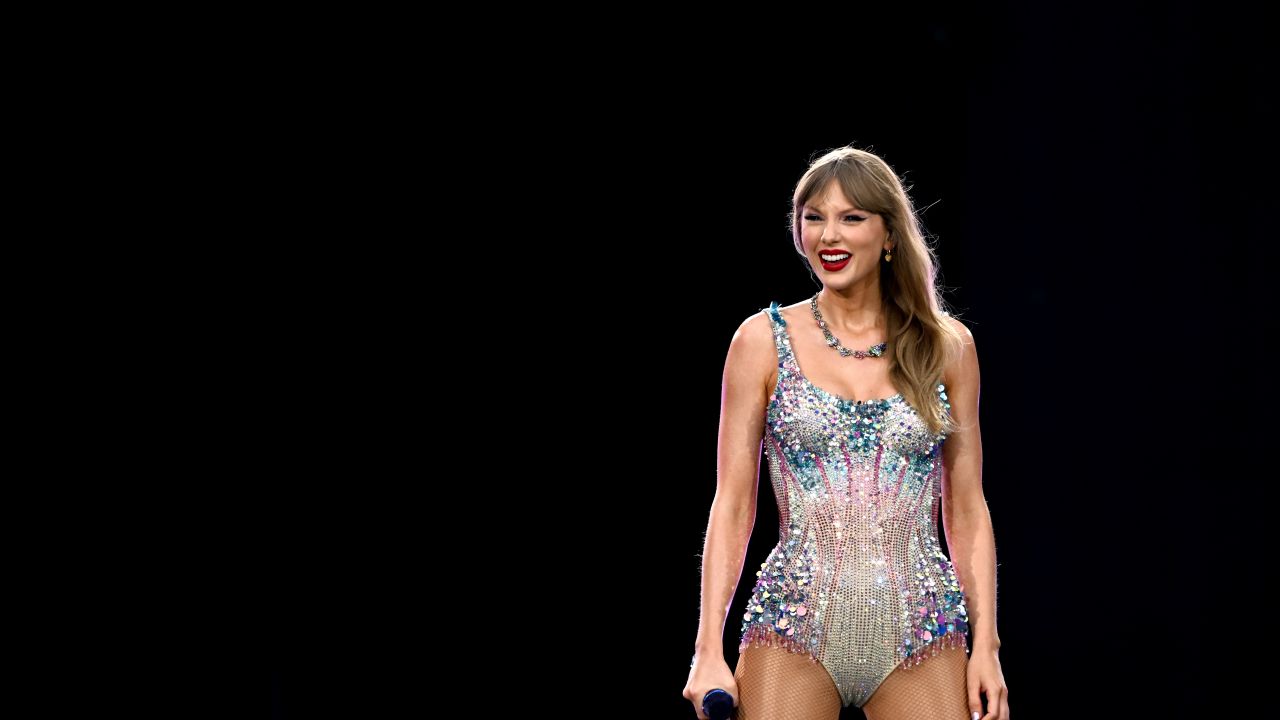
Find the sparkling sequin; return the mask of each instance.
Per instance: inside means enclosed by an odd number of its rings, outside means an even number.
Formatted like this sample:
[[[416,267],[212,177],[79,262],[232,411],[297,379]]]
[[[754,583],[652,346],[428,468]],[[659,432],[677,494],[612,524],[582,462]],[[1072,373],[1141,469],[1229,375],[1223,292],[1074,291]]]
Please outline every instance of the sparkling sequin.
[[[968,615],[954,566],[942,551],[937,534],[944,435],[932,433],[901,393],[884,399],[853,401],[828,393],[805,379],[796,362],[786,324],[775,301],[765,311],[772,324],[779,363],[777,388],[767,408],[765,447],[771,481],[779,509],[779,540],[763,562],[743,619],[740,650],[753,644],[783,647],[820,663],[831,673],[845,705],[862,705],[897,665],[914,666],[943,647],[967,647]],[[945,412],[951,409],[942,383],[935,388]]]

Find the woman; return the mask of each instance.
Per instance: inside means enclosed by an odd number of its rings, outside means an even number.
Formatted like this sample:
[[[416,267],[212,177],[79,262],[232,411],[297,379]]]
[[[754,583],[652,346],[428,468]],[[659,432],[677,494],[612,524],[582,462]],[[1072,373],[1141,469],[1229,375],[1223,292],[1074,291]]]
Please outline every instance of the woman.
[[[1007,692],[999,660],[995,610],[996,570],[994,533],[981,485],[981,440],[978,417],[979,367],[974,340],[966,326],[942,309],[933,254],[923,237],[911,202],[894,170],[874,154],[846,146],[816,159],[795,187],[792,210],[793,240],[823,286],[813,298],[784,307],[775,303],[744,321],[731,340],[725,367],[718,449],[718,485],[704,545],[701,620],[685,695],[702,719],[701,700],[714,687],[734,695],[738,719],[836,718],[843,706],[858,705],[870,720],[966,717],[1009,720]],[[723,631],[755,518],[757,465],[763,446],[779,511],[779,540],[761,566],[742,620],[739,662],[731,674],[722,653]],[[955,564],[943,553],[936,534],[939,505]]]

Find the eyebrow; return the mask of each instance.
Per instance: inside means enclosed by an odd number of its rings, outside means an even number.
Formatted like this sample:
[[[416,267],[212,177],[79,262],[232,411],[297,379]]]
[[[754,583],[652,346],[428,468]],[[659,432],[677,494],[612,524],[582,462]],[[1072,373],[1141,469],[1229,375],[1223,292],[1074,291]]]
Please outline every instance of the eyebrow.
[[[856,208],[849,208],[840,211],[836,214],[841,214],[851,212],[867,212]],[[810,205],[806,204],[803,206],[805,210],[811,210],[817,212],[821,212],[817,207]]]

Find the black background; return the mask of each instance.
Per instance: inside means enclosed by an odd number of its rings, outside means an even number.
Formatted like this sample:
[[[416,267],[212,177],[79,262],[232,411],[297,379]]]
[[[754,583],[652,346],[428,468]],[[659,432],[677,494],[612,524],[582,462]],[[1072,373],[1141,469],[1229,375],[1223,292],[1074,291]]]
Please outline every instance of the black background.
[[[294,446],[305,464],[350,471],[345,484],[288,493],[275,526],[269,656],[277,717],[307,717],[344,700],[368,711],[441,698],[584,715],[694,717],[681,695],[697,626],[701,543],[714,490],[721,374],[729,340],[741,321],[770,303],[798,303],[818,288],[789,242],[789,194],[813,156],[846,143],[878,153],[903,177],[939,254],[946,300],[974,332],[981,364],[984,485],[998,540],[1000,652],[1014,714],[1024,717],[1190,717],[1234,702],[1233,677],[1264,653],[1271,602],[1258,591],[1272,572],[1245,559],[1266,526],[1253,523],[1273,474],[1265,442],[1271,414],[1267,347],[1274,335],[1263,225],[1271,173],[1261,133],[1268,75],[1255,23],[1220,6],[1174,3],[1091,8],[919,8],[893,21],[789,17],[772,38],[641,21],[627,42],[610,33],[575,35],[572,52],[542,46],[531,66],[511,62],[481,85],[441,80],[459,98],[437,99],[438,120],[458,121],[458,143],[433,135],[428,173],[463,173],[438,205],[407,213],[411,235],[425,227],[428,277],[400,296],[376,278],[361,279],[385,313],[341,326],[382,353],[423,342],[422,368],[393,353],[386,363],[406,373],[403,382],[362,375],[372,388],[406,398],[346,398],[387,411],[357,422],[351,416]],[[766,478],[743,575],[726,624],[726,656],[732,666],[746,579],[776,539],[776,511]],[[335,465],[326,439],[344,430],[359,438]],[[520,250],[516,262],[482,261],[488,247]],[[461,693],[444,674],[488,688]],[[398,283],[409,273],[389,262],[381,270]]]

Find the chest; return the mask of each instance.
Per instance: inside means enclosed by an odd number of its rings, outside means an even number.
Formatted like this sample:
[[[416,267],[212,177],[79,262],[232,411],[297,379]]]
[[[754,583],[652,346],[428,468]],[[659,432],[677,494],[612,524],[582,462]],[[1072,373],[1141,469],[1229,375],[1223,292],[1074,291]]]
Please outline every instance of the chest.
[[[906,458],[928,457],[939,451],[943,438],[933,433],[912,406],[898,393],[889,398],[858,404],[842,400],[809,385],[801,379],[784,378],[783,391],[771,397],[766,413],[769,432],[783,448],[815,458],[829,456],[885,454]]]

